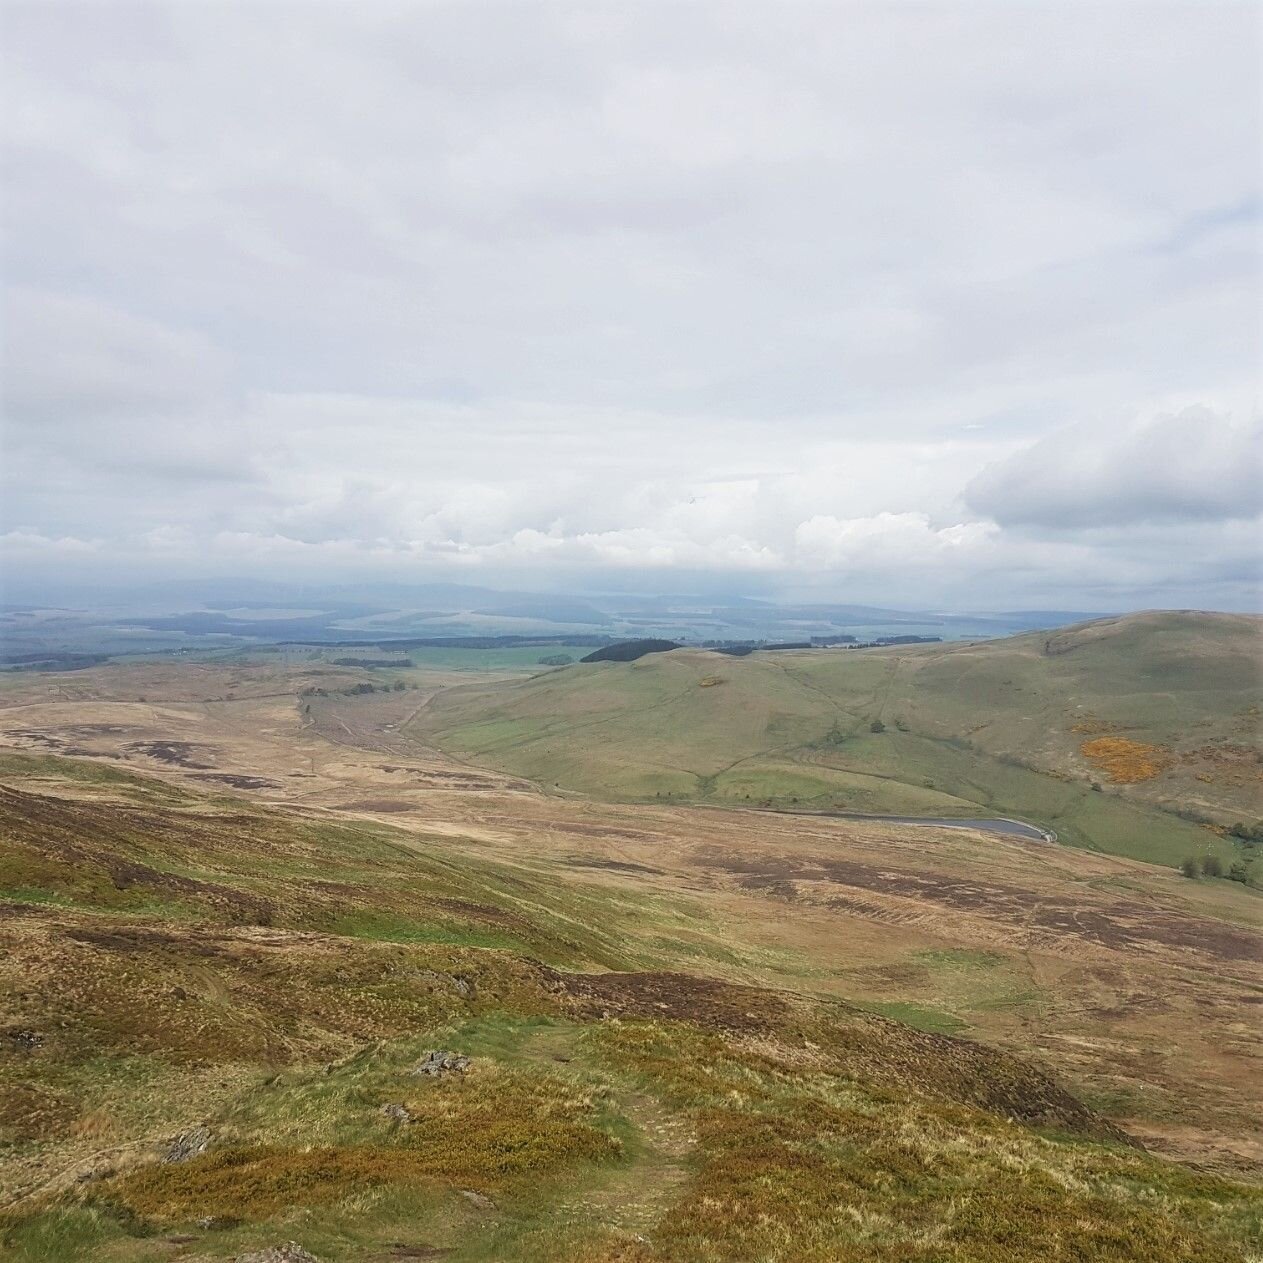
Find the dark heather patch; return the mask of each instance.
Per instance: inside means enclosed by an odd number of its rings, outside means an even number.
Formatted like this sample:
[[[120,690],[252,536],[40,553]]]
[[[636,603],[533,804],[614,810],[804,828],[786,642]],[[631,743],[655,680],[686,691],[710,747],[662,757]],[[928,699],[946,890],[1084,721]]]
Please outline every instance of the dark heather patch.
[[[636,862],[605,859],[594,857],[570,856],[565,861],[568,866],[574,868],[582,868],[654,875],[663,875],[665,870]]]
[[[584,1016],[612,1016],[686,1020],[708,1028],[746,1032],[772,1032],[789,1011],[787,1000],[774,991],[672,972],[613,973],[584,975],[548,972]]]
[[[1148,945],[1194,949],[1221,960],[1254,961],[1263,953],[1263,941],[1256,933],[1203,918],[1176,916],[1149,908],[1117,903],[1089,910],[1068,902],[1041,897],[1038,893],[1004,884],[890,870],[853,861],[825,857],[745,856],[706,846],[693,852],[691,859],[703,867],[733,874],[744,889],[778,892],[778,883],[794,881],[825,882],[886,895],[925,900],[956,909],[1004,915],[1052,943],[1070,936],[1113,949],[1143,948]],[[865,906],[841,895],[823,900],[826,906],[863,913]]]
[[[202,744],[176,740],[144,741],[130,743],[126,749],[132,752],[143,754],[158,761],[188,769],[211,770],[214,764],[196,761],[195,752],[210,749]]]
[[[224,783],[239,789],[252,790],[276,788],[277,782],[253,775],[230,773],[196,773],[194,779],[210,782]]]

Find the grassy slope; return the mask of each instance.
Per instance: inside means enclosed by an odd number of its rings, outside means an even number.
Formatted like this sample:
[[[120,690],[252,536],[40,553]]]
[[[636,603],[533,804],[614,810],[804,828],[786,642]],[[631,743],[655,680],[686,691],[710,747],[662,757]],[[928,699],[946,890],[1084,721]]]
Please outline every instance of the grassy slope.
[[[712,932],[704,906],[592,886],[560,888],[546,873],[457,859],[442,844],[380,827],[306,821],[80,764],[10,755],[0,769],[0,897],[7,900],[0,923],[0,1186],[18,1197],[0,1221],[5,1256],[22,1260],[216,1259],[292,1237],[328,1261],[395,1257],[394,1243],[455,1259],[695,1260],[788,1259],[1008,1263],[1015,1260],[1239,1260],[1258,1235],[1263,1198],[1248,1188],[1157,1161],[1122,1143],[1109,1126],[1021,1061],[838,1003],[719,981],[744,946]],[[454,1047],[474,1057],[468,1075],[431,1082],[406,1073],[426,1047]],[[186,1163],[159,1163],[164,1140],[202,1123],[211,1130],[210,1150]],[[667,972],[683,935],[695,976]],[[403,1105],[416,1121],[401,1124],[381,1112],[387,1102]]]
[[[1136,616],[994,642],[857,653],[838,651],[786,652],[731,659],[699,651],[680,651],[631,663],[575,667],[526,681],[450,690],[416,717],[416,731],[456,754],[561,787],[625,799],[672,797],[909,814],[1015,814],[1050,825],[1069,843],[1167,864],[1208,848],[1234,859],[1235,847],[1177,812],[1223,824],[1260,817],[1258,620],[1236,616],[1169,613]],[[1122,742],[1123,761],[1111,768],[1082,749],[1093,741]]]

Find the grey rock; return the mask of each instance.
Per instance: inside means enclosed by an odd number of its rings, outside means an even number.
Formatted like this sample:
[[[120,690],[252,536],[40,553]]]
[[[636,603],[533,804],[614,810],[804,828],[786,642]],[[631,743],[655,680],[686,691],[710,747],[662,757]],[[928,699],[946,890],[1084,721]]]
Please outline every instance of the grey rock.
[[[164,1163],[176,1163],[183,1162],[200,1155],[208,1149],[212,1138],[209,1129],[204,1126],[199,1126],[179,1134],[170,1141],[163,1159]]]
[[[77,1183],[83,1184],[111,1178],[116,1172],[113,1166],[106,1164],[98,1166],[90,1167],[80,1171],[75,1178]]]
[[[491,1199],[473,1190],[461,1190],[460,1195],[478,1209],[489,1210],[495,1209],[495,1202]]]
[[[382,1107],[382,1113],[393,1120],[403,1124],[408,1124],[414,1122],[414,1117],[409,1109],[403,1103],[391,1102]]]
[[[410,1072],[415,1076],[439,1076],[449,1073],[464,1073],[470,1064],[470,1058],[449,1050],[430,1050],[425,1053],[422,1059]]]
[[[317,1257],[292,1240],[263,1250],[236,1255],[235,1263],[320,1263]]]

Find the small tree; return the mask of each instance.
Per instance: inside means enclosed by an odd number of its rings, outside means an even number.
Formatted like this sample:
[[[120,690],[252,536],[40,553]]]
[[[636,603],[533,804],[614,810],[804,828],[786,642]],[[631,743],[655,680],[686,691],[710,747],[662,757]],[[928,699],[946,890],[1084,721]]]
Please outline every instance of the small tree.
[[[1217,855],[1209,854],[1203,858],[1201,867],[1203,875],[1210,878],[1217,878],[1222,877],[1224,873],[1224,869],[1222,861]]]
[[[881,719],[877,718],[872,721],[870,725],[870,731],[875,734],[879,734],[885,731],[885,725]]]
[[[1200,876],[1201,868],[1199,861],[1196,857],[1188,857],[1180,863],[1180,871],[1184,877],[1191,879],[1196,879]]]
[[[1237,860],[1231,866],[1227,875],[1229,880],[1242,883],[1246,883],[1249,878],[1249,867],[1243,860]]]

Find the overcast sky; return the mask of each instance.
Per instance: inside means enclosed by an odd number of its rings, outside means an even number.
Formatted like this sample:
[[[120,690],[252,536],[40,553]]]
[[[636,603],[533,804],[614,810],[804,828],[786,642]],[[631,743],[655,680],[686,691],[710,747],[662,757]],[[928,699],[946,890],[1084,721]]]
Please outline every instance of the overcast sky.
[[[1157,605],[1255,609],[1260,527],[1260,14],[1257,5],[770,3],[430,3],[69,5],[4,3],[4,546],[9,574],[99,581],[210,575],[463,581],[540,589],[712,587],[916,606],[1118,609]]]

